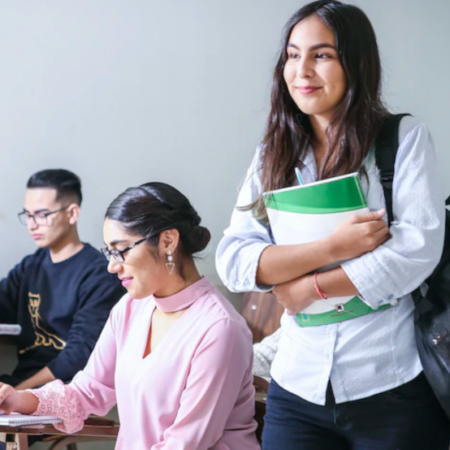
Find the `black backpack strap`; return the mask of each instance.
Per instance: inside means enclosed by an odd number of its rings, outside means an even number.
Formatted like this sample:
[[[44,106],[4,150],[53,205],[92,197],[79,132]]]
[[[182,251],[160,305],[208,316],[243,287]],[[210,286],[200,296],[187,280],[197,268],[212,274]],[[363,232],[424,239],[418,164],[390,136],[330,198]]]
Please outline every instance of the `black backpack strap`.
[[[389,115],[383,122],[378,133],[375,143],[375,151],[376,163],[380,171],[381,184],[383,188],[389,225],[393,222],[393,204],[392,193],[395,170],[395,161],[399,145],[399,127],[401,119],[408,114],[398,114],[396,115]]]

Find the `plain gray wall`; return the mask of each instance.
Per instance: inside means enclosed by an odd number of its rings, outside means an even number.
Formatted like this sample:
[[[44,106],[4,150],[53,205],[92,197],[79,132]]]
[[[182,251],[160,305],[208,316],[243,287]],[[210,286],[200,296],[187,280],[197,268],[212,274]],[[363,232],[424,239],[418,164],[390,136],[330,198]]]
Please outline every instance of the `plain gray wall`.
[[[24,227],[19,224],[16,214],[22,208],[25,182],[33,172],[46,168],[63,167],[74,171],[82,177],[85,198],[80,223],[81,238],[101,247],[103,214],[110,201],[127,187],[154,180],[170,182],[189,197],[214,236],[201,269],[217,283],[214,265],[214,251],[231,214],[238,188],[263,132],[267,112],[272,70],[276,59],[282,27],[292,13],[306,2],[289,0],[184,0],[161,1],[140,0],[2,0],[0,4],[0,227],[2,239],[0,277],[35,247]],[[448,50],[450,46],[450,0],[360,0],[354,2],[366,11],[376,30],[383,62],[386,100],[393,111],[414,113],[431,128],[440,158],[445,191],[450,194],[450,156],[447,148],[450,137],[448,106],[450,102]]]
[[[2,183],[0,207],[0,227],[3,239],[0,275],[4,274],[26,254],[34,251],[34,244],[15,216],[22,209],[26,179],[35,171],[51,167],[63,167],[74,171],[82,177],[85,198],[80,223],[81,238],[101,247],[103,214],[109,202],[127,187],[153,180],[165,181],[174,185],[189,197],[214,235],[201,270],[216,281],[213,254],[223,230],[227,226],[239,186],[263,131],[267,111],[272,69],[275,61],[282,27],[290,15],[305,2],[289,0],[174,0],[170,1],[130,0],[18,0],[0,1],[0,179]],[[356,2],[367,12],[377,32],[384,65],[386,99],[395,111],[409,111],[421,117],[431,128],[441,158],[443,175],[450,164],[447,148],[450,132],[446,111],[450,98],[448,86],[450,64],[448,59],[450,6],[449,0],[361,0]],[[450,193],[450,180],[444,179],[446,192]]]

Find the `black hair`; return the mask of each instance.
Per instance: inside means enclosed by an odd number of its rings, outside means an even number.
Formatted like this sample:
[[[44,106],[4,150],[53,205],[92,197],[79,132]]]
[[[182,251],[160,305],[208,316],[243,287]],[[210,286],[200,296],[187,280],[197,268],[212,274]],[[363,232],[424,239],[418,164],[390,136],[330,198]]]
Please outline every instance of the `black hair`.
[[[79,177],[72,172],[64,169],[48,169],[36,173],[31,176],[27,183],[27,189],[40,188],[49,188],[57,190],[57,200],[59,201],[68,199],[74,203],[81,205],[82,200],[81,181]]]
[[[156,246],[159,242],[160,232],[171,229],[177,229],[180,235],[180,251],[186,256],[191,256],[205,249],[209,242],[211,237],[209,230],[200,225],[201,219],[197,212],[193,207],[187,197],[175,188],[167,184],[159,182],[150,182],[137,187],[128,188],[111,203],[106,212],[105,217],[120,222],[129,234],[146,237],[149,246]]]

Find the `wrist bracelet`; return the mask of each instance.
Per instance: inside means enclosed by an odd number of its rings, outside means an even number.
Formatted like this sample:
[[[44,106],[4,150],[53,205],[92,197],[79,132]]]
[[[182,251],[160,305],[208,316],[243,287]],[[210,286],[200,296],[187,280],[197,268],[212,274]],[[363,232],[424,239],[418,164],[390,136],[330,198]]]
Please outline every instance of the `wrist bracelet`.
[[[327,295],[323,292],[320,290],[317,279],[318,274],[317,271],[314,275],[314,283],[316,292],[319,296],[321,299],[326,300],[328,299]]]

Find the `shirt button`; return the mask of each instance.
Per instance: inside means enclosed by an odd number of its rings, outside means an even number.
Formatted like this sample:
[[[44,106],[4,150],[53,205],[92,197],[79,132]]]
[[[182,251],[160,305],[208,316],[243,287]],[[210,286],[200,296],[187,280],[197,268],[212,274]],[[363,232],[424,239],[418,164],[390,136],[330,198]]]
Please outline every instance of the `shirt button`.
[[[391,300],[395,297],[394,296],[392,293],[391,295],[389,295],[388,299]]]

